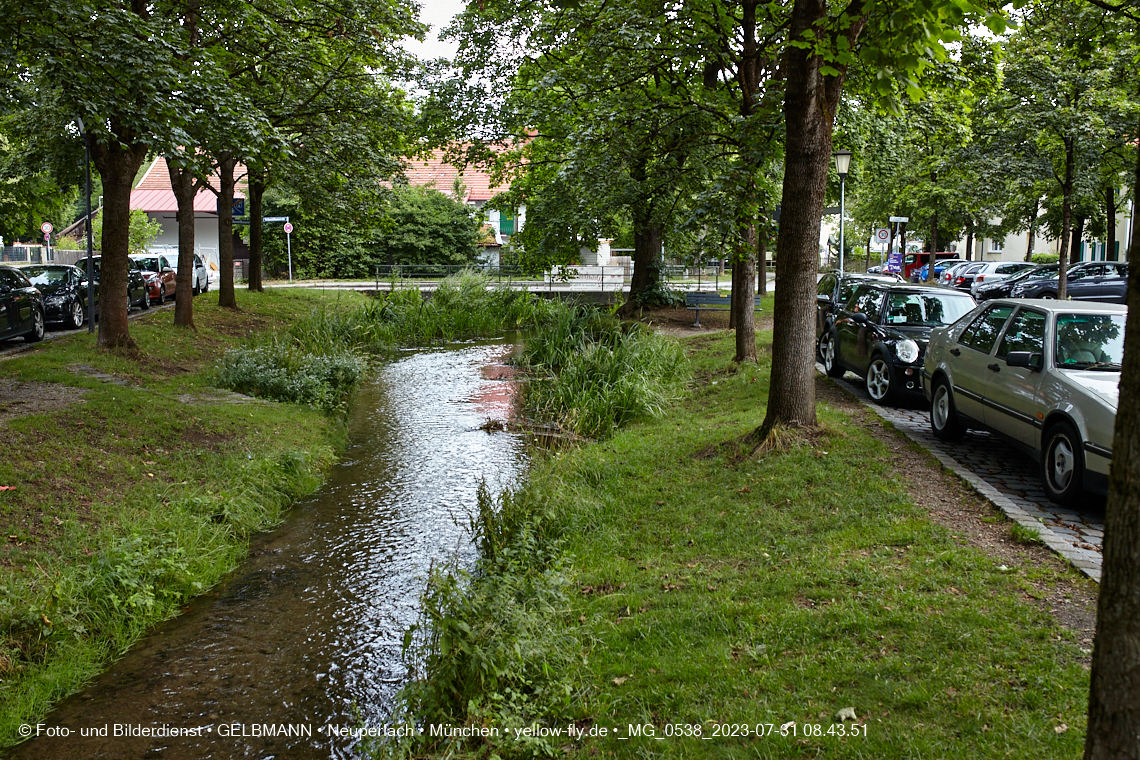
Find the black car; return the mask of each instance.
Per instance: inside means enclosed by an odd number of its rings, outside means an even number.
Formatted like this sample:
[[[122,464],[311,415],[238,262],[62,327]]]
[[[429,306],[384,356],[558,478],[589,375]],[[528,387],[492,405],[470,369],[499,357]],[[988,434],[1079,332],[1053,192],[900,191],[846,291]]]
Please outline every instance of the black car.
[[[42,295],[17,268],[6,266],[0,266],[0,340],[6,340],[23,335],[28,342],[37,342],[43,339],[45,330],[44,308]]]
[[[975,297],[979,302],[998,298],[1009,298],[1012,290],[1017,284],[1026,282],[1034,279],[1055,278],[1059,269],[1058,264],[1047,264],[1038,266],[1023,271],[1006,279],[989,284],[977,286],[974,293]]]
[[[819,345],[828,376],[839,377],[849,370],[864,378],[869,396],[878,403],[885,404],[906,393],[916,398],[922,398],[921,371],[924,352],[933,328],[953,323],[976,307],[974,299],[966,293],[943,288],[902,284],[861,283],[837,315],[832,327],[821,339]]]
[[[1083,262],[1069,268],[1066,274],[1066,295],[1073,300],[1079,300],[1124,304],[1126,300],[1128,273],[1128,264],[1124,262]],[[1058,295],[1058,280],[1055,273],[1053,278],[1023,281],[1014,285],[1010,294],[1012,298],[1029,298],[1056,299]]]
[[[36,265],[24,267],[19,270],[24,273],[43,296],[45,319],[47,323],[63,323],[71,328],[78,329],[83,326],[86,316],[87,282],[84,274],[76,267],[69,265]],[[96,300],[96,315],[99,304]]]
[[[830,330],[836,315],[858,285],[869,282],[888,284],[902,282],[901,276],[892,274],[882,275],[855,273],[828,272],[823,275],[817,284],[816,340],[817,347],[822,336]]]
[[[142,309],[150,309],[150,300],[143,272],[135,261],[128,259],[128,311],[130,306],[138,306]],[[93,256],[94,268],[94,280],[97,291],[100,277],[101,256]],[[76,262],[76,266],[86,277],[87,267],[87,258],[85,257]]]

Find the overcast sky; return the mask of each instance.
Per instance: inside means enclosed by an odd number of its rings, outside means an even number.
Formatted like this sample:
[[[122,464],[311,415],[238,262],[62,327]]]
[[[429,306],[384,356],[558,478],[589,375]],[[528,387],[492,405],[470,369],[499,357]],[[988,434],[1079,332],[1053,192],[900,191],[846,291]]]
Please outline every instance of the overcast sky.
[[[439,31],[448,24],[455,15],[463,10],[465,6],[464,0],[422,0],[422,8],[420,14],[420,20],[430,25],[430,29],[425,42],[421,43],[411,39],[405,41],[405,49],[422,59],[429,59],[441,57],[451,58],[454,54],[457,46],[451,42],[440,42],[437,37]]]

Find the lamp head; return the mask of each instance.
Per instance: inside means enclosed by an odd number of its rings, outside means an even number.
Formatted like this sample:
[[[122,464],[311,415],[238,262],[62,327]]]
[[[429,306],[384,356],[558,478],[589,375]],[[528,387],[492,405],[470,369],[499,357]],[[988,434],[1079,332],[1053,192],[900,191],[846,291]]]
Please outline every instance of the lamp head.
[[[849,150],[840,150],[835,153],[836,165],[837,173],[840,178],[845,178],[848,174],[853,153]]]
[[[75,118],[75,121],[81,133],[85,131],[84,123],[81,117],[77,115]]]

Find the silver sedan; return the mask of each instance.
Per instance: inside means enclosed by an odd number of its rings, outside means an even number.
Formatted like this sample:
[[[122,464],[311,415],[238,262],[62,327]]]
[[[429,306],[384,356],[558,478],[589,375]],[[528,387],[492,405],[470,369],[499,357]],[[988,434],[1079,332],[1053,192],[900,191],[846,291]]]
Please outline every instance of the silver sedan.
[[[1003,299],[985,303],[952,325],[934,330],[924,359],[922,378],[924,393],[931,402],[932,433],[946,442],[960,440],[968,428],[986,429],[999,434],[1039,459],[1045,491],[1055,502],[1077,504],[1088,490],[1106,493],[1124,342],[1126,308],[1118,305],[1047,300]]]

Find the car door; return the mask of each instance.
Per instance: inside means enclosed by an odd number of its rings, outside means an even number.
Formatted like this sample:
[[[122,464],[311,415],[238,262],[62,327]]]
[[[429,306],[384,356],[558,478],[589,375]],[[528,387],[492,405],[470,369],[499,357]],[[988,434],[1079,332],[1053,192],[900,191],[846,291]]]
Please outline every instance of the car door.
[[[988,308],[978,315],[960,335],[956,343],[950,345],[945,359],[953,383],[954,401],[959,412],[979,422],[986,423],[985,396],[991,372],[989,367],[994,361],[991,354],[1006,323],[1015,310],[1014,305],[998,304]]]
[[[1100,283],[1104,280],[1105,266],[1099,263],[1083,264],[1082,266],[1068,273],[1066,288],[1067,296],[1074,300],[1094,300],[1099,293]]]
[[[9,314],[14,332],[24,332],[32,325],[34,304],[33,293],[37,292],[35,288],[25,276],[18,272],[9,270],[2,273],[11,288],[12,302]]]
[[[1124,263],[1105,263],[1105,276],[1101,280],[1098,287],[1098,294],[1094,300],[1103,302],[1126,304],[1126,299],[1128,272],[1128,265]]]
[[[874,343],[873,335],[880,317],[885,290],[864,284],[855,290],[836,325],[839,336],[840,358],[843,364],[859,374],[864,374],[870,362],[870,350]],[[852,317],[853,313],[866,315],[866,321],[858,322]]]
[[[0,340],[8,337],[17,329],[18,319],[16,312],[16,302],[18,298],[18,293],[14,291],[6,276],[8,270],[0,270]]]
[[[1043,367],[1046,314],[1030,308],[1021,308],[1009,322],[998,344],[985,390],[986,425],[1030,447],[1037,448],[1040,436],[1040,427],[1043,414],[1040,392],[1043,373],[1026,367],[1012,367],[1005,363],[1010,351],[1027,351],[1042,356],[1038,368]]]

